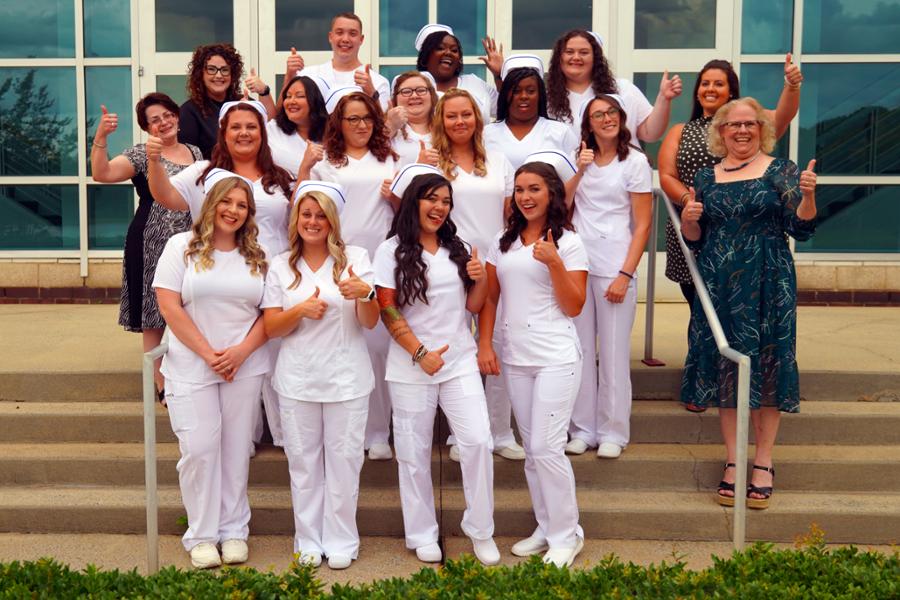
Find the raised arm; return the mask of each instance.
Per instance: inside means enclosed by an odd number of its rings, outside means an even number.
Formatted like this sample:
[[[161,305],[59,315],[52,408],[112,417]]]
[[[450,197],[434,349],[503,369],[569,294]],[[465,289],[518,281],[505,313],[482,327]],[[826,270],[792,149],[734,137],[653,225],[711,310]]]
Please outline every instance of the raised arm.
[[[147,177],[150,190],[156,202],[168,209],[179,211],[190,210],[185,199],[172,184],[161,162],[162,142],[156,135],[152,135],[147,140],[146,147],[148,166],[148,172]],[[154,128],[151,133],[157,133]]]
[[[262,81],[262,80],[257,74],[255,68],[250,68],[250,74],[245,80],[245,86],[251,92],[257,94],[259,100],[263,105],[266,108],[268,119],[274,119],[277,113],[277,109],[273,100],[270,87]]]
[[[579,152],[576,158],[576,173],[565,184],[566,196],[565,200],[566,206],[570,213],[573,209],[575,195],[579,184],[588,166],[594,161],[595,155],[593,150],[588,148],[585,142],[581,141]]]
[[[784,68],[784,85],[775,110],[766,110],[767,114],[774,124],[777,138],[781,138],[787,131],[791,122],[798,112],[800,100],[800,92],[803,76],[798,66],[792,63],[791,54],[787,53]]]
[[[128,159],[121,155],[109,160],[108,155],[108,136],[117,130],[118,118],[117,113],[109,113],[105,105],[101,105],[101,119],[94,137],[90,155],[92,177],[96,182],[107,183],[114,183],[124,181],[134,176],[135,171]]]
[[[650,142],[656,141],[664,134],[669,121],[672,100],[681,94],[682,88],[682,82],[677,74],[669,78],[667,69],[663,74],[660,84],[658,96],[651,112],[638,127],[637,132],[638,137],[641,141]]]
[[[485,266],[479,261],[477,248],[473,247],[471,257],[467,264],[467,272],[469,276],[475,283],[469,290],[467,294],[466,306],[466,310],[471,313],[476,314],[481,311],[485,302],[488,293]]]

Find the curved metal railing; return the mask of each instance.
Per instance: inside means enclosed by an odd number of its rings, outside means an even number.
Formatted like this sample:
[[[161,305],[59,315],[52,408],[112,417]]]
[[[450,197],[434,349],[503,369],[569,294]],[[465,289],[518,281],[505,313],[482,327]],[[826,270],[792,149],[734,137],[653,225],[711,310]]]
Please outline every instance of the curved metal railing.
[[[143,354],[143,364],[142,368],[143,386],[144,455],[145,465],[146,525],[147,553],[147,575],[158,572],[159,567],[158,540],[158,500],[157,477],[156,428],[156,415],[157,397],[154,379],[154,362],[165,354],[168,349],[167,332],[160,345]]]

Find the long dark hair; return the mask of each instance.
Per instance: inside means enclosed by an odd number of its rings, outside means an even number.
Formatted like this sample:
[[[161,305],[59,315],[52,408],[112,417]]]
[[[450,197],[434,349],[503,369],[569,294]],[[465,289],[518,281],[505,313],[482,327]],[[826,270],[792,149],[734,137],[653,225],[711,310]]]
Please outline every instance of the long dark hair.
[[[548,118],[547,105],[547,91],[543,80],[539,74],[533,69],[529,67],[521,67],[510,70],[503,82],[497,98],[497,122],[505,121],[508,116],[509,109],[510,97],[520,82],[530,77],[534,77],[537,81],[539,93],[538,106],[538,116]]]
[[[346,153],[346,145],[341,128],[344,110],[347,104],[352,101],[359,101],[366,105],[368,113],[374,118],[372,133],[367,145],[369,150],[380,162],[385,162],[389,156],[397,160],[397,155],[392,149],[385,122],[385,117],[380,104],[366,94],[358,92],[354,92],[340,99],[335,109],[329,116],[326,125],[323,141],[326,159],[332,164],[338,167],[346,166],[349,162]]]
[[[561,67],[562,56],[566,43],[574,37],[579,36],[585,39],[590,45],[593,52],[593,61],[591,77],[592,87],[595,94],[608,93],[616,93],[618,89],[615,79],[600,45],[593,36],[585,30],[575,29],[567,32],[556,41],[553,48],[547,80],[548,106],[551,113],[558,119],[565,122],[573,122],[576,116],[572,114],[568,100],[568,91],[566,85],[566,80]]]
[[[275,120],[279,128],[286,134],[291,135],[297,131],[297,125],[288,118],[284,106],[285,95],[292,85],[298,81],[302,83],[305,91],[309,115],[308,141],[321,142],[328,116],[324,100],[318,87],[313,80],[306,76],[295,76],[284,86],[280,94],[279,107]]]
[[[594,101],[599,100],[603,100],[619,110],[619,130],[617,140],[616,152],[617,156],[620,161],[625,160],[631,150],[636,150],[642,152],[641,148],[631,143],[631,135],[630,131],[626,125],[627,115],[624,109],[616,99],[606,94],[599,94],[586,103],[581,123],[581,140],[588,146],[586,148],[597,151],[599,147],[591,129],[590,123],[591,121],[590,108]]]
[[[191,101],[197,106],[204,117],[209,116],[214,109],[210,104],[207,90],[203,81],[204,70],[207,62],[211,57],[218,55],[224,59],[230,70],[231,84],[226,94],[225,101],[232,101],[241,98],[241,89],[243,69],[243,61],[241,56],[231,44],[210,44],[196,47],[188,66],[188,72],[187,91]]]
[[[541,238],[545,238],[548,229],[552,232],[555,247],[559,248],[559,241],[565,230],[574,231],[565,202],[565,186],[553,167],[543,162],[530,162],[522,165],[515,171],[515,178],[524,173],[535,174],[542,178],[548,189],[549,199],[545,223],[541,232]],[[515,240],[519,239],[527,224],[527,220],[518,207],[514,197],[511,203],[511,211],[507,221],[506,229],[500,239],[499,246],[502,253],[507,252]]]
[[[453,200],[452,186],[445,177],[435,174],[424,174],[415,177],[405,191],[401,200],[399,209],[394,218],[388,237],[397,236],[398,245],[395,251],[396,266],[394,272],[398,307],[408,306],[418,301],[427,304],[428,281],[427,276],[427,266],[422,257],[423,248],[420,242],[419,202],[444,186],[449,190],[452,210]],[[457,229],[449,214],[437,232],[438,244],[448,249],[451,261],[457,265],[459,276],[467,292],[475,282],[468,276],[466,265],[470,258],[470,254],[464,243],[456,234]]]
[[[416,70],[421,71],[427,71],[427,62],[430,55],[434,51],[442,44],[444,37],[449,36],[455,40],[459,51],[459,64],[454,74],[457,78],[463,71],[463,48],[459,38],[445,31],[437,31],[426,37],[418,54],[416,65]]]
[[[714,69],[722,70],[726,75],[729,88],[729,101],[740,97],[740,84],[738,76],[730,62],[719,59],[714,59],[705,64],[698,74],[693,91],[692,104],[692,108],[690,120],[694,120],[703,116],[703,109],[698,98],[698,93],[702,78],[706,71]]]

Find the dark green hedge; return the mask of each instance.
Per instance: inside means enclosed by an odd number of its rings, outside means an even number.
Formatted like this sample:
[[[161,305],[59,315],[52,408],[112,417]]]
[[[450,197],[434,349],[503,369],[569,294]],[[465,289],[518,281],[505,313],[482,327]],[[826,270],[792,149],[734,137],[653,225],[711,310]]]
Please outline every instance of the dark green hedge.
[[[256,598],[260,599],[295,598],[387,599],[500,598],[542,599],[555,598],[724,598],[758,599],[806,598],[819,600],[831,598],[900,599],[900,558],[896,552],[889,556],[848,547],[828,551],[821,544],[797,550],[776,550],[770,545],[758,544],[727,559],[715,559],[713,566],[700,571],[689,571],[682,562],[641,567],[610,556],[590,570],[563,570],[543,565],[538,558],[512,567],[485,568],[471,557],[450,561],[440,569],[424,568],[407,579],[395,578],[357,586],[334,585],[328,594],[310,566],[295,566],[283,574],[262,573],[248,568],[224,569],[220,572],[182,571],[170,566],[149,578],[135,572],[101,571],[91,567],[79,573],[49,559],[33,562],[0,564],[0,598]]]

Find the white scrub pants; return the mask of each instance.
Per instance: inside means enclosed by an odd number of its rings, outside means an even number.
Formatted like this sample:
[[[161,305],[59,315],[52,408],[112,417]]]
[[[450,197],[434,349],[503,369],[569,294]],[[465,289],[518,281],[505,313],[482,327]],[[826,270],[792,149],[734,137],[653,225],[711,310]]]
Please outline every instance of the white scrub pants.
[[[437,542],[439,530],[435,512],[431,472],[432,439],[436,409],[439,403],[455,435],[459,451],[466,508],[462,520],[462,530],[469,538],[486,539],[493,537],[493,462],[490,430],[481,379],[477,371],[436,384],[413,384],[388,382],[394,411],[393,416],[395,446],[398,463],[399,481],[406,546],[413,549]]]
[[[272,437],[274,446],[284,446],[279,407],[279,397],[272,385],[272,377],[281,343],[281,337],[267,341],[268,348],[271,358],[271,370],[265,377],[262,387],[262,404]],[[253,440],[256,444],[260,442],[264,431],[263,420],[263,412],[259,411],[255,420],[255,427]]]
[[[618,304],[611,303],[604,298],[604,292],[615,279],[590,275],[585,303],[582,312],[574,320],[584,359],[584,364],[581,387],[575,402],[569,433],[572,438],[579,438],[593,448],[607,441],[626,448],[630,438],[630,419],[632,396],[630,373],[630,339],[636,311],[637,297],[636,283],[631,280],[623,302]],[[595,354],[599,359],[599,370],[594,360]]]
[[[584,537],[579,521],[574,473],[569,460],[565,455],[566,430],[581,377],[582,365],[580,361],[559,366],[535,367],[515,366],[504,363],[501,367],[511,396],[513,409],[525,452],[525,474],[538,527],[534,534],[547,540],[550,549],[575,548],[578,537]]]
[[[251,442],[254,424],[253,417],[264,375],[236,379],[232,383],[194,384],[166,380],[167,405],[172,428],[178,439],[181,456],[177,464],[181,494],[188,518],[188,529],[182,539],[186,551],[203,542],[215,544],[230,539],[247,540],[251,513],[247,494],[249,461],[248,447]]]
[[[294,551],[328,556],[341,555],[358,558],[359,538],[356,519],[360,472],[364,461],[364,426],[367,417],[369,400],[367,395],[347,401],[321,403],[299,401],[281,397],[280,404],[286,454],[288,459],[291,483],[291,492],[295,526]]]
[[[363,332],[375,377],[375,387],[369,396],[368,419],[365,426],[365,448],[367,449],[378,443],[389,444],[391,417],[391,398],[385,378],[386,362],[391,336],[380,321],[373,329],[364,329]]]

